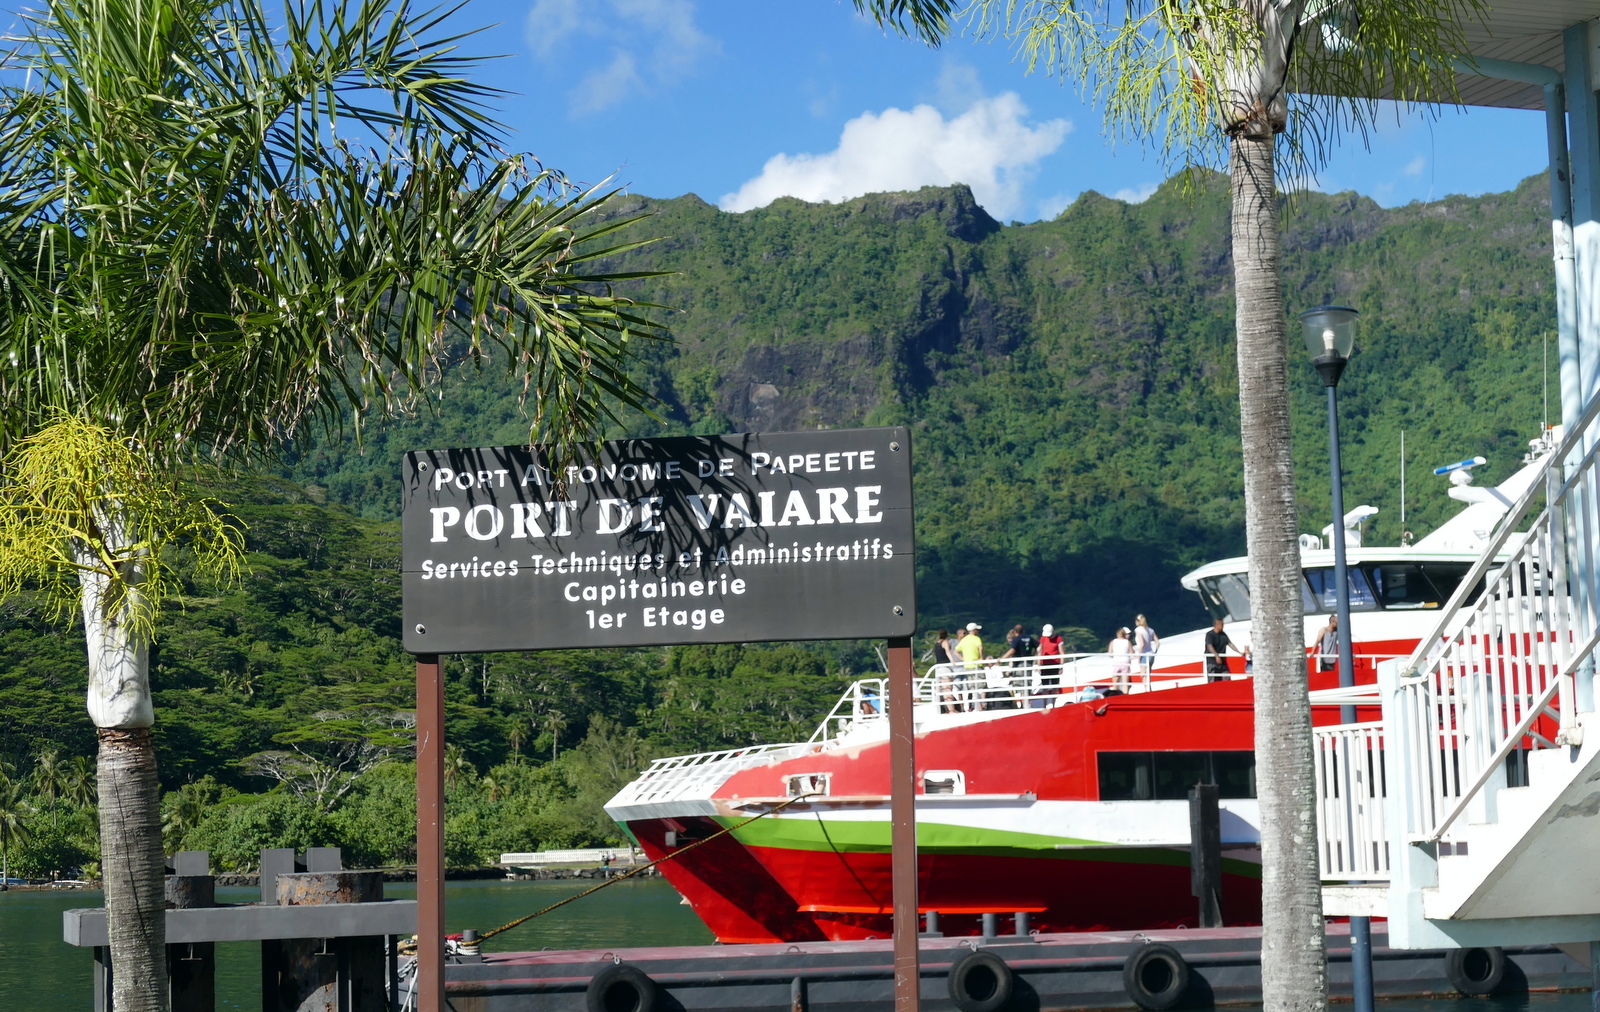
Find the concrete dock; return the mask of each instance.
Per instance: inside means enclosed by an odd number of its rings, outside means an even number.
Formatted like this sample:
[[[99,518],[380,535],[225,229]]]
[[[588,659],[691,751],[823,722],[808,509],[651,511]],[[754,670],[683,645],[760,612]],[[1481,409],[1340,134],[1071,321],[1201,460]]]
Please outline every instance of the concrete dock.
[[[604,1008],[628,1012],[660,1010],[879,1012],[892,1001],[891,941],[875,941],[487,953],[480,960],[447,966],[447,994],[457,1012],[575,1012]],[[1154,944],[1174,949],[1188,969],[1183,993],[1161,995],[1170,966],[1158,959],[1144,976],[1146,1007],[1183,1008],[1260,1001],[1260,928],[1213,929],[1008,936],[989,938],[923,937],[920,992],[927,1012],[1043,1012],[1061,1010],[1138,1008],[1129,990],[1139,987],[1137,966],[1131,986],[1125,973],[1131,958]],[[1468,976],[1477,979],[1499,966],[1497,994],[1589,988],[1589,969],[1553,946],[1496,950],[1390,950],[1382,923],[1373,926],[1375,992],[1380,997],[1461,995],[1450,979],[1452,951],[1459,980],[1465,955]],[[1337,1000],[1351,994],[1347,926],[1328,925],[1331,994]],[[975,948],[999,957],[1006,969],[964,974],[968,987],[961,1003],[952,998],[950,971]],[[996,974],[1009,977],[1010,997],[994,1009]]]

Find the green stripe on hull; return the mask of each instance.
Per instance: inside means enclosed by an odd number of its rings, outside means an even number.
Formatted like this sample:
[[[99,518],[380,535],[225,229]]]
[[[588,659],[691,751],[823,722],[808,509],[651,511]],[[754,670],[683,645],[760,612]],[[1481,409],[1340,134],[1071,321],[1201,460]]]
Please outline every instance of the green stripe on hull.
[[[1188,867],[1190,857],[1184,849],[1161,847],[1118,847],[1102,841],[919,821],[917,828],[919,853],[948,854],[1161,865]],[[889,853],[891,824],[884,820],[845,821],[789,818],[755,820],[732,833],[742,845],[780,850],[827,851],[846,853]],[[1259,879],[1259,864],[1224,857],[1223,872]],[[738,820],[717,818],[723,826],[735,825]],[[1057,845],[1068,845],[1073,849],[1057,850]]]

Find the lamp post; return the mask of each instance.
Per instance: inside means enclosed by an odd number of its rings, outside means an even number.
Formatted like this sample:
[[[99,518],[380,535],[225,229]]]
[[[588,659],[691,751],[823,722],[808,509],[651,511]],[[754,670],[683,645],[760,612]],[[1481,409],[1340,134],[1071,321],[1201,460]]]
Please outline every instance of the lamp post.
[[[1331,490],[1333,521],[1334,576],[1336,603],[1339,685],[1346,688],[1354,684],[1353,633],[1351,626],[1337,404],[1337,386],[1352,353],[1358,312],[1350,307],[1320,306],[1299,314],[1308,350],[1326,390],[1329,427]],[[1349,917],[1354,1012],[1373,1012],[1370,917]],[[1341,708],[1341,723],[1355,723],[1356,706],[1346,705]],[[1346,769],[1345,795],[1353,787]]]

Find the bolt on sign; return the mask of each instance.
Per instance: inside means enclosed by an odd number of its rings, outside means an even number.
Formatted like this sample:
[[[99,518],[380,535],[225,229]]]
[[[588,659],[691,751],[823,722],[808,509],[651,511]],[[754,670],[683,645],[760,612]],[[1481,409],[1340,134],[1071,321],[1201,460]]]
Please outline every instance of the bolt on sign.
[[[917,625],[909,430],[893,427],[615,441],[558,464],[543,448],[513,447],[412,452],[403,459],[404,498],[402,515],[404,646],[408,652],[426,654],[584,647],[911,636]]]

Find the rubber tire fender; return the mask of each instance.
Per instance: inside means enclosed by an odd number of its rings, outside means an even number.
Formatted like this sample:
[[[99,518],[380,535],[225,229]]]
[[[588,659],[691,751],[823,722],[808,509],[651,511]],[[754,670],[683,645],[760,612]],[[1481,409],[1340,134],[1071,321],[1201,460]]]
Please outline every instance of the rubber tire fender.
[[[1014,973],[1002,958],[989,950],[973,949],[958,957],[950,967],[947,983],[949,997],[961,1012],[998,1012],[1010,1002],[1014,988]]]
[[[586,1012],[655,1012],[659,988],[650,977],[635,967],[624,964],[615,963],[604,968],[591,979],[586,992]]]
[[[1462,995],[1470,997],[1487,997],[1499,988],[1504,979],[1507,961],[1503,949],[1499,947],[1467,947],[1452,949],[1446,959],[1446,975],[1453,988]]]
[[[1163,1012],[1177,1005],[1188,989],[1191,975],[1190,967],[1180,953],[1173,947],[1158,943],[1145,943],[1133,951],[1124,962],[1122,974],[1125,992],[1131,1000],[1141,1008],[1155,1012]]]

